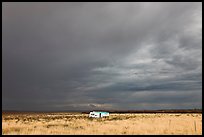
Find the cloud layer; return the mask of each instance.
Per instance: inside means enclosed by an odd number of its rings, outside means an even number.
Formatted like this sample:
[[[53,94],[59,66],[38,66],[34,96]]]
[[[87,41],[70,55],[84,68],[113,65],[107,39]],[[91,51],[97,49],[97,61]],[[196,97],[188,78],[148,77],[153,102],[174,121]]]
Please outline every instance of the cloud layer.
[[[157,109],[180,108],[202,108],[202,4],[198,2],[194,3],[151,3],[149,2],[141,3],[76,3],[8,3],[4,2],[2,5],[2,29],[3,36],[2,47],[2,104],[3,109],[28,110],[81,110],[104,109],[119,109],[123,110],[132,109]]]

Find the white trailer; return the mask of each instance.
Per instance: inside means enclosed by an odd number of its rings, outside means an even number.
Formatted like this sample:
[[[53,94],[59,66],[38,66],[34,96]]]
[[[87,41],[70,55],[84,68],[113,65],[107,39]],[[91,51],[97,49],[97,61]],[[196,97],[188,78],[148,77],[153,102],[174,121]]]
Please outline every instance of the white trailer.
[[[89,117],[97,118],[104,117],[108,117],[109,116],[109,112],[102,112],[98,111],[100,112],[93,111],[89,113]]]

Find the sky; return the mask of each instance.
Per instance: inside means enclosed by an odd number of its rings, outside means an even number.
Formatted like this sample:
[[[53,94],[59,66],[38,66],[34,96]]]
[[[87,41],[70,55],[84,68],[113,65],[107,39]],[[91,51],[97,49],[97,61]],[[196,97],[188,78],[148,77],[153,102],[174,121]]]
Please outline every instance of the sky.
[[[202,2],[169,2],[132,2],[115,2],[76,2],[52,2],[48,3],[40,2],[2,2],[2,110],[9,110],[56,111],[109,109],[110,110],[179,109],[187,109],[202,108]]]

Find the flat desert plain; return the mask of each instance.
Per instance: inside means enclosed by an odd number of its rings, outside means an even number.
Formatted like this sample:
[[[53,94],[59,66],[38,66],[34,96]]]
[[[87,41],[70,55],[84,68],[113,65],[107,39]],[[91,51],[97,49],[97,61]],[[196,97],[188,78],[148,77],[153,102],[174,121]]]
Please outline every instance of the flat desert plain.
[[[125,135],[123,134],[132,135],[202,135],[202,113],[126,113],[124,114],[110,113],[110,116],[105,118],[89,118],[88,114],[74,113],[19,113],[14,114],[10,113],[2,113],[2,135],[10,134],[35,135],[55,134],[78,135],[82,134],[83,135]]]

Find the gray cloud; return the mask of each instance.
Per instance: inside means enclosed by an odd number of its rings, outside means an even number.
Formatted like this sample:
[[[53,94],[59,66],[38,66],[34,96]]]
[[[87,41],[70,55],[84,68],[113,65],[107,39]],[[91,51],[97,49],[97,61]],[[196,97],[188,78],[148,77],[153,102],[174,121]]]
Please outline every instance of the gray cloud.
[[[3,109],[30,110],[75,110],[82,109],[86,110],[97,109],[152,109],[175,108],[202,108],[202,14],[202,7],[201,3],[188,2],[184,3],[154,3],[148,2],[142,3],[73,3],[8,3],[4,2],[2,5],[2,46],[2,105]]]

